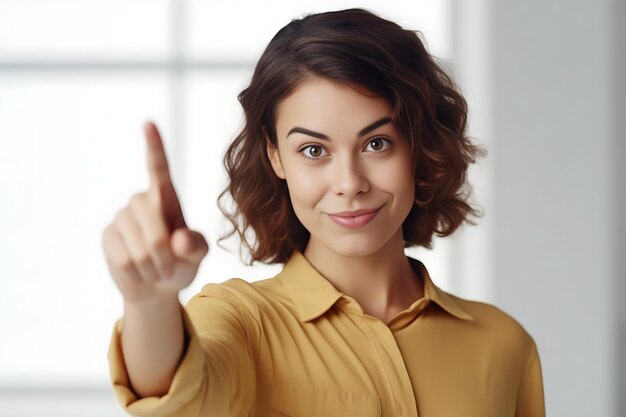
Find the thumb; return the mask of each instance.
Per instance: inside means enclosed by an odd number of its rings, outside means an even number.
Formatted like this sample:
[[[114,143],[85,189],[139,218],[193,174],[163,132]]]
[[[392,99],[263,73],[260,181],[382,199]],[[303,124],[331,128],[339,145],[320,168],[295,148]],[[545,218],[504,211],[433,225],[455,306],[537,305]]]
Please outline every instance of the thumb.
[[[171,242],[171,247],[175,257],[182,260],[193,264],[198,265],[200,262],[208,252],[208,245],[203,235],[198,232],[192,231],[184,226],[175,230],[172,235]]]

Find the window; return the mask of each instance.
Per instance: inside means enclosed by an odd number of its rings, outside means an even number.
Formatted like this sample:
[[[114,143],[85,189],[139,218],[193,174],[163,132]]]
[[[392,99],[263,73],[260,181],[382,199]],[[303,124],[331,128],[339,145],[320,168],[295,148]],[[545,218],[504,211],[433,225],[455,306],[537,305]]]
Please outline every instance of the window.
[[[84,392],[83,398],[100,393],[110,416],[119,410],[109,387],[106,354],[114,320],[122,314],[122,300],[108,273],[101,246],[101,232],[132,194],[147,188],[142,123],[148,119],[156,121],[164,138],[174,178],[189,226],[204,233],[211,247],[194,283],[181,294],[184,303],[206,282],[221,282],[235,275],[251,281],[276,274],[280,267],[257,265],[250,269],[241,264],[235,238],[226,242],[233,252],[225,252],[215,244],[217,236],[229,228],[214,202],[226,182],[220,157],[244,120],[236,97],[249,80],[255,62],[275,32],[291,20],[306,13],[361,6],[424,33],[431,52],[444,59],[449,57],[448,1],[435,0],[417,2],[333,1],[233,1],[227,2],[155,0],[0,0],[0,185],[2,200],[0,207],[1,253],[0,330],[0,400],[3,409],[21,415],[40,415],[43,406],[47,415],[66,415],[71,406],[79,407],[75,393]],[[445,250],[428,267],[445,277]],[[25,398],[34,395],[57,400],[41,404],[39,409]],[[66,392],[71,404],[62,405],[57,401]]]

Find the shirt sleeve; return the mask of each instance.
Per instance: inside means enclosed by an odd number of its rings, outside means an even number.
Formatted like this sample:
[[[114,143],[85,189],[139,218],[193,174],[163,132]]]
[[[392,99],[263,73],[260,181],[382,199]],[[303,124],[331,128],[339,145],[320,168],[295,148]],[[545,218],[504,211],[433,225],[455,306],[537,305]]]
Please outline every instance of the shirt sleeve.
[[[516,417],[545,417],[545,410],[544,395],[541,366],[540,360],[536,345],[533,340],[531,346],[531,350],[528,358],[519,389],[518,394],[516,413]]]
[[[108,353],[111,379],[116,397],[126,412],[137,417],[247,416],[251,409],[256,391],[255,350],[252,342],[256,331],[253,318],[246,314],[243,305],[233,296],[216,284],[208,284],[181,309],[186,340],[186,349],[175,373],[168,393],[162,396],[138,397],[130,385],[121,347],[121,329],[123,317],[115,323]]]

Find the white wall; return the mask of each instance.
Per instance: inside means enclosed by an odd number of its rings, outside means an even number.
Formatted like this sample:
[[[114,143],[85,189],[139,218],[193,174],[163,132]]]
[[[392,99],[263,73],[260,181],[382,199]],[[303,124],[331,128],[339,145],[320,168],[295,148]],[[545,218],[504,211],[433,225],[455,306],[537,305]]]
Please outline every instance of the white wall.
[[[487,104],[488,120],[486,129],[493,167],[492,216],[493,301],[520,321],[537,341],[543,368],[547,416],[626,416],[626,406],[617,404],[626,392],[625,377],[624,304],[625,230],[622,213],[626,212],[625,196],[624,93],[624,5],[612,0],[584,1],[479,1],[455,3],[456,67],[462,79],[476,80],[476,65],[487,66],[487,80],[471,99]],[[472,29],[480,28],[486,35],[478,41]]]
[[[618,355],[618,363],[616,368],[618,373],[617,382],[612,392],[618,400],[618,416],[626,416],[626,354],[626,306],[624,302],[626,294],[626,216],[626,165],[623,161],[626,156],[626,25],[624,21],[626,14],[626,2],[615,0],[613,7],[612,32],[614,65],[613,72],[614,88],[612,92],[613,116],[614,120],[613,169],[615,180],[613,194],[615,224],[613,246],[613,256],[615,260],[617,287],[613,299],[618,310],[619,324],[617,351]]]

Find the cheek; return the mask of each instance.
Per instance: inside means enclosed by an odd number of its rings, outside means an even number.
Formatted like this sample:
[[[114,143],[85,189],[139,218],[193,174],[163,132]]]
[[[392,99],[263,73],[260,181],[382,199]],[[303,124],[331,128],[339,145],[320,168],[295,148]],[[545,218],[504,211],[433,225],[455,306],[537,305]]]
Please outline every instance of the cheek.
[[[409,198],[414,192],[414,175],[410,163],[402,159],[396,159],[383,169],[377,169],[376,175],[374,177],[377,184],[380,184],[381,188],[386,189],[390,192],[397,195],[398,194],[407,195]]]
[[[390,188],[387,189],[394,195],[396,209],[403,213],[403,215],[408,213],[414,204],[415,194],[415,185],[414,174],[410,166],[398,164],[396,168],[388,171],[386,180]]]
[[[324,188],[318,176],[312,175],[303,169],[286,170],[286,179],[292,203],[296,212],[298,211],[297,206],[314,206],[324,193]]]

